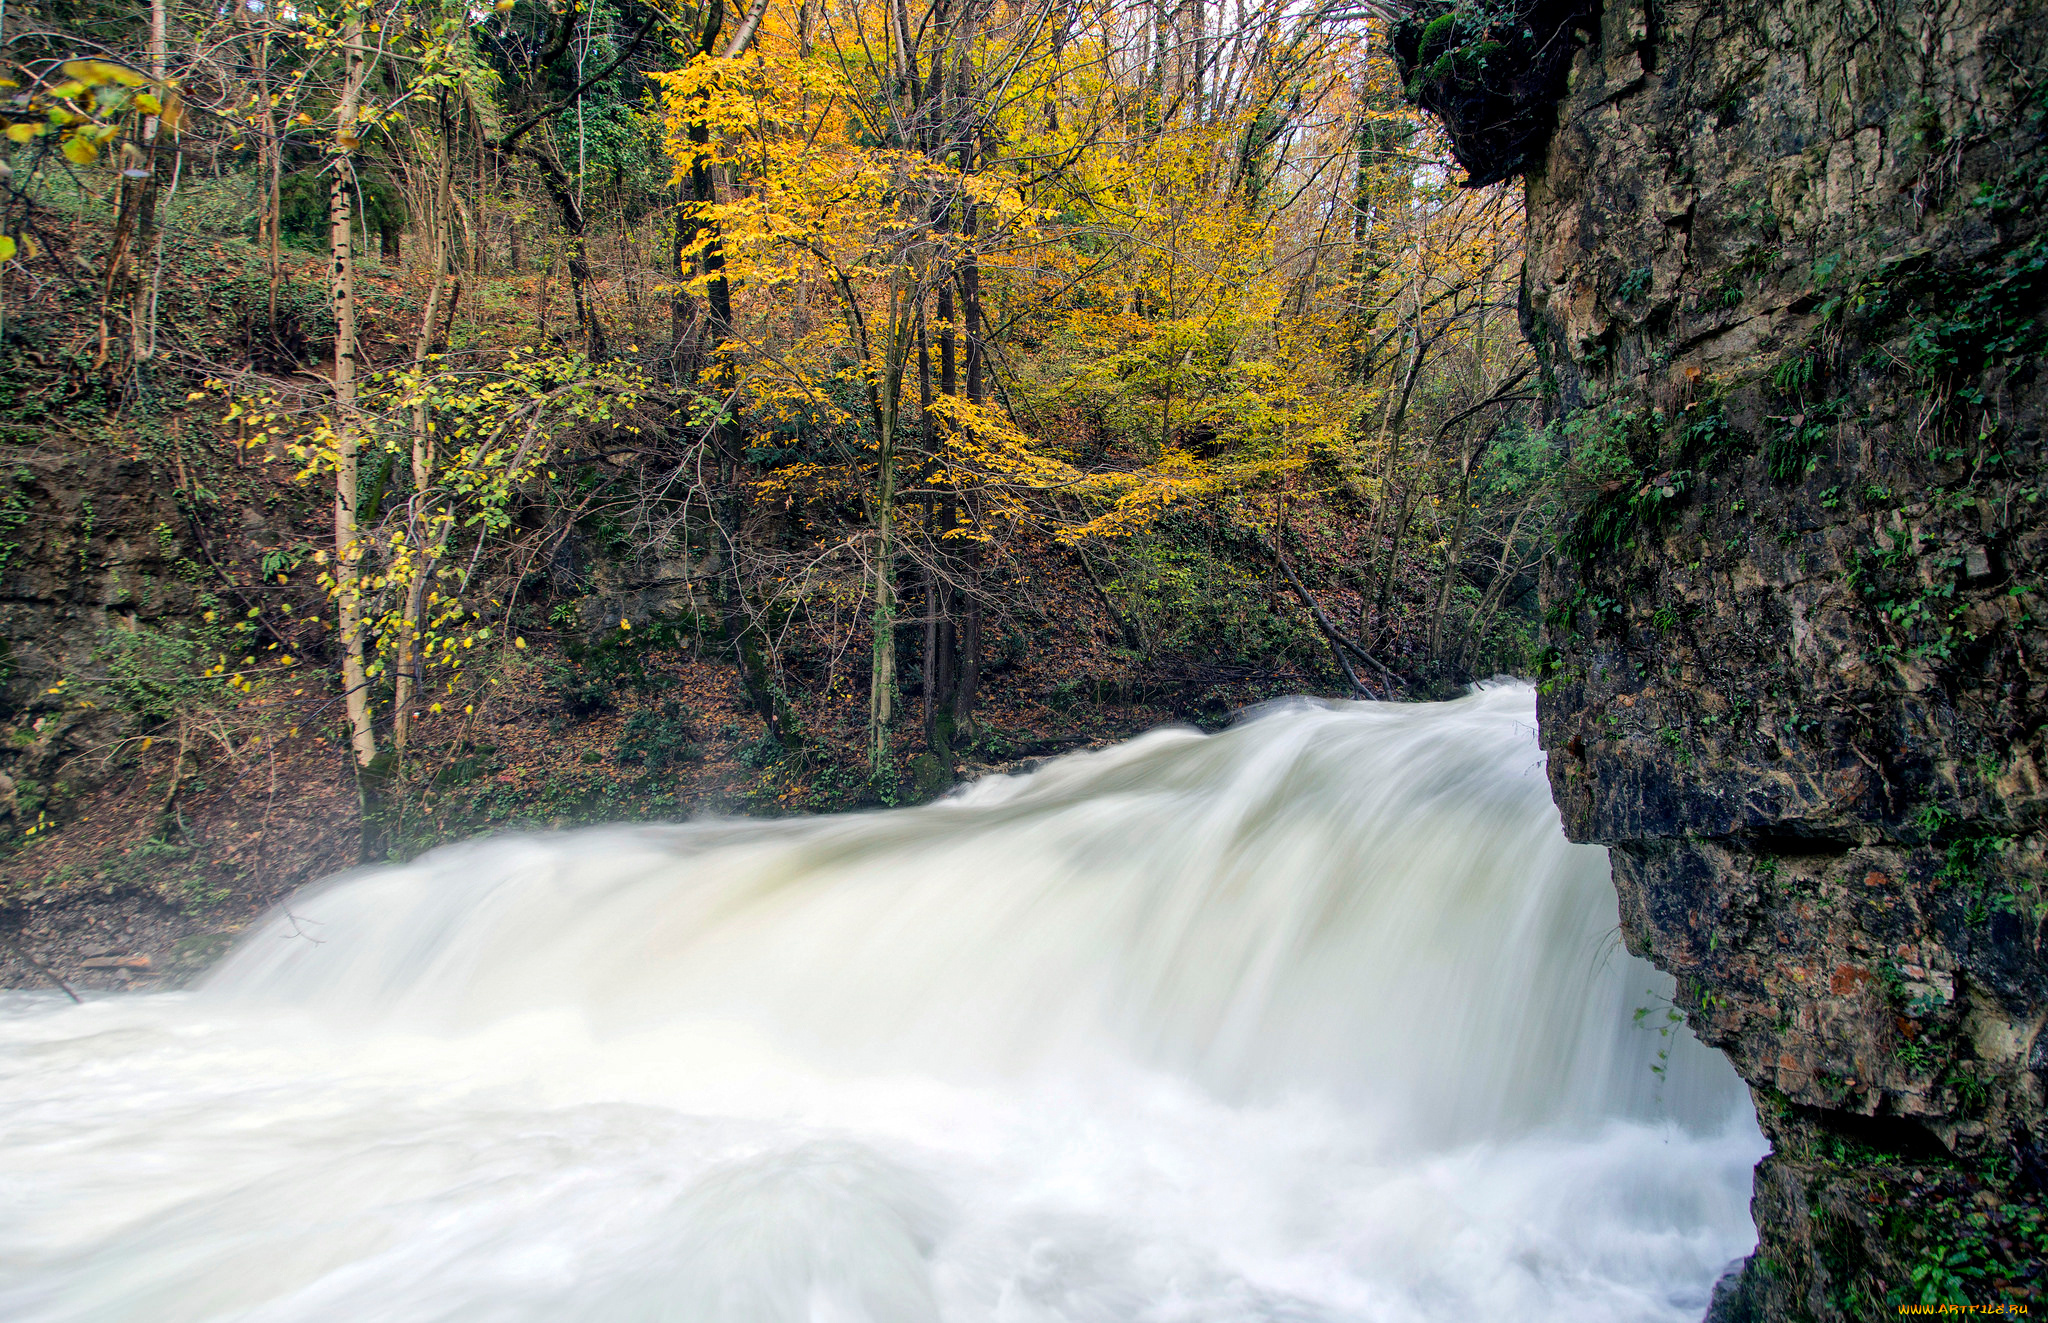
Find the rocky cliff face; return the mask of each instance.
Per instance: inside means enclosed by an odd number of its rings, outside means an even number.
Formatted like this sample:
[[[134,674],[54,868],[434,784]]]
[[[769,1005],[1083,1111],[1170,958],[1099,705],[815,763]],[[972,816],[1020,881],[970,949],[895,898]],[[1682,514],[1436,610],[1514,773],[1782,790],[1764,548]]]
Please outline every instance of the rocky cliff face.
[[[1,820],[11,813],[29,825],[56,782],[92,776],[80,755],[106,738],[106,724],[89,713],[67,711],[41,697],[50,680],[92,670],[95,646],[106,631],[197,613],[199,571],[187,520],[159,466],[141,457],[104,458],[53,444],[36,447],[5,445],[8,468],[0,476],[0,734]]]
[[[1866,1319],[1921,1300],[2001,1302],[2046,1299],[2048,1084],[2048,834],[2048,526],[2042,352],[2048,345],[2048,4],[1994,0],[1609,0],[1595,19],[1568,5],[1530,30],[1580,44],[1554,104],[1554,132],[1525,159],[1529,231],[1524,323],[1544,360],[1574,493],[1546,586],[1549,662],[1540,708],[1555,796],[1573,837],[1611,845],[1627,943],[1678,976],[1682,1009],[1750,1082],[1774,1150],[1756,1176],[1760,1250],[1716,1302],[1723,1318]],[[1434,75],[1485,79],[1453,56]]]

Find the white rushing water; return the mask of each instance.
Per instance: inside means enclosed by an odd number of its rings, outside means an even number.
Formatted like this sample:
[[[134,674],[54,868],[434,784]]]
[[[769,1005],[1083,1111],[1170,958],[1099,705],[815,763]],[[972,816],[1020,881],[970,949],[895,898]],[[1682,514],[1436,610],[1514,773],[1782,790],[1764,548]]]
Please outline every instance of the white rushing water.
[[[1695,1320],[1720,1267],[1752,1246],[1748,1170],[1764,1148],[1737,1080],[1717,1055],[1631,1024],[1669,982],[1619,949],[1604,853],[1565,842],[1546,788],[1528,688],[1502,685],[1445,705],[1281,704],[1216,737],[1171,730],[975,786],[926,809],[786,822],[719,821],[488,840],[326,884],[253,931],[202,991],[68,1003],[25,992],[0,1003],[0,1318],[19,1321],[192,1320],[515,1323],[1250,1323]]]

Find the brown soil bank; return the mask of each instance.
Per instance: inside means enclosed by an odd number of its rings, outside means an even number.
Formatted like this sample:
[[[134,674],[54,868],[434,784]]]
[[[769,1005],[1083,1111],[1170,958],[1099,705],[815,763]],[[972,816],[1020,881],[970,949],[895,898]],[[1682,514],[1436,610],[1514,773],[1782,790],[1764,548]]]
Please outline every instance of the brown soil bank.
[[[2043,310],[2048,307],[2048,5],[1997,0],[1719,3],[1610,1],[1593,16],[1573,5],[1430,6],[1406,28],[1410,96],[1457,112],[1521,93],[1515,114],[1548,134],[1467,134],[1474,173],[1522,170],[1530,222],[1523,323],[1548,364],[1548,394],[1578,488],[1548,573],[1542,723],[1555,796],[1573,837],[1612,846],[1627,943],[1677,975],[1692,1026],[1748,1079],[1774,1150],[1756,1175],[1760,1249],[1716,1299],[1717,1318],[1870,1319],[1921,1303],[2019,1304],[2048,1301],[2048,1157],[2043,732],[2048,709],[2048,520],[2043,513]],[[1557,43],[1578,44],[1567,71],[1542,81]]]

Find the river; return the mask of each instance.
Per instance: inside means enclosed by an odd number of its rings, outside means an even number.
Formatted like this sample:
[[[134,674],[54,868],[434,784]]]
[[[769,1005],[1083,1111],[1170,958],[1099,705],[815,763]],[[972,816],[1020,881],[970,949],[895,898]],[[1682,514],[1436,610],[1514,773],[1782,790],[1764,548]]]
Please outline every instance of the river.
[[[1621,949],[1604,851],[1566,842],[1547,791],[1529,688],[1502,683],[1444,704],[1276,703],[1214,736],[1176,729],[972,785],[926,808],[809,819],[704,821],[488,839],[313,887],[251,932],[199,990],[68,1002],[42,993],[0,994],[0,1318],[23,1322],[928,1323],[1592,1323],[1698,1319],[1720,1269],[1753,1246],[1748,1176],[1765,1147],[1738,1079],[1665,1016],[1671,982]]]

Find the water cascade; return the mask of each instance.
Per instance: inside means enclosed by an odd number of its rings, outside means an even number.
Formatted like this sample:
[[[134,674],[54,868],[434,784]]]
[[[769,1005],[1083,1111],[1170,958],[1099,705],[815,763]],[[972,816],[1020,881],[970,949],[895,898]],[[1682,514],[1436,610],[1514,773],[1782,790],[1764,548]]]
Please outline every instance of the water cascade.
[[[1529,688],[1502,684],[1449,704],[1277,704],[1213,737],[1176,729],[975,785],[924,809],[813,819],[622,827],[480,841],[316,887],[254,929],[200,991],[66,1003],[23,992],[0,1001],[0,1318],[26,1322],[505,1323],[1286,1323],[1697,1319],[1717,1271],[1752,1244],[1747,1178],[1763,1146],[1733,1072],[1665,1021],[1669,982],[1619,948],[1604,852],[1565,841],[1547,792]]]

